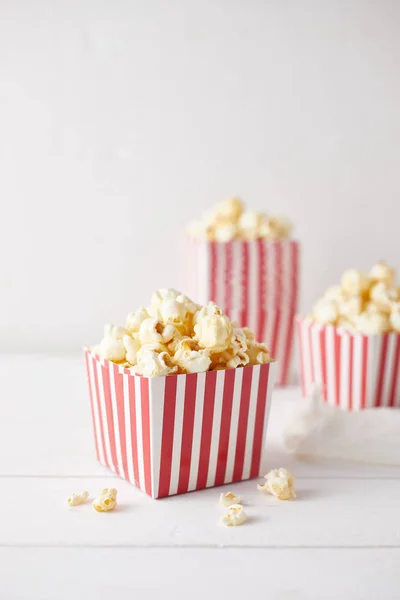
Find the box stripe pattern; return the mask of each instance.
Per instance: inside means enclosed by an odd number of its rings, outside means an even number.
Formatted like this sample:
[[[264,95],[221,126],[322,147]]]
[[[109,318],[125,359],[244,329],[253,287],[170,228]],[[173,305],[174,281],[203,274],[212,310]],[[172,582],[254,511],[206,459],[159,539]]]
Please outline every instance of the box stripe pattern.
[[[247,326],[253,330],[258,341],[263,341],[267,343],[274,358],[278,360],[277,385],[288,385],[292,379],[290,369],[294,337],[294,321],[297,310],[299,269],[299,243],[293,240],[273,241],[258,240],[254,241],[235,241],[224,243],[213,242],[188,237],[186,241],[186,261],[185,290],[195,301],[204,304],[211,300],[220,306],[232,320],[237,321],[240,326]]]
[[[331,405],[347,410],[357,410],[374,407],[400,407],[400,334],[394,333],[367,336],[362,334],[354,334],[332,325],[323,326],[310,320],[298,317],[296,324],[300,353],[300,366],[302,391],[305,396],[310,393],[313,383],[318,383],[322,385],[323,399]]]
[[[154,498],[158,498],[254,477],[260,475],[260,466],[267,426],[271,394],[274,384],[276,363],[195,374],[148,378],[132,374],[127,370],[85,349],[85,358],[88,377],[97,459],[118,475],[132,483]]]

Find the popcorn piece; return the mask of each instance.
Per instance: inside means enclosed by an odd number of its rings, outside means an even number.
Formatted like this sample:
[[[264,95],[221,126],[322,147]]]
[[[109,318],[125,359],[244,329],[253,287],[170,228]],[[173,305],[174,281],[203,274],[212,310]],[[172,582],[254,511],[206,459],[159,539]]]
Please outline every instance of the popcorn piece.
[[[232,492],[227,492],[226,494],[222,493],[220,495],[219,500],[219,504],[223,509],[232,505],[241,505],[241,499],[240,497],[236,497]]]
[[[184,305],[187,312],[188,313],[192,315],[198,311],[201,307],[201,306],[192,301],[192,300],[185,295],[184,294],[180,294],[176,299],[176,300]]]
[[[158,342],[159,343],[163,342],[163,333],[164,327],[161,321],[156,318],[151,317],[146,319],[141,323],[139,332],[140,340],[142,344],[154,343]]]
[[[116,496],[117,498],[117,490],[114,488],[105,488],[100,491],[98,495],[93,502],[93,506],[97,512],[107,512],[114,509],[117,504]]]
[[[245,211],[241,216],[238,223],[238,229],[241,237],[245,239],[252,240],[259,238],[259,228],[262,224],[262,216],[255,211]]]
[[[219,242],[228,242],[234,239],[237,235],[237,226],[234,224],[226,224],[218,227],[215,232],[215,240]]]
[[[265,364],[271,361],[270,353],[266,345],[262,343],[255,343],[248,345],[247,354],[249,358],[249,364],[252,365],[261,364]]]
[[[153,312],[152,316],[157,316],[157,313],[160,309],[162,303],[167,300],[175,300],[181,293],[172,288],[162,288],[153,293],[151,300],[151,308]],[[148,311],[149,313],[149,308]],[[154,313],[155,310],[155,315]]]
[[[164,324],[171,323],[183,323],[187,316],[187,312],[184,304],[178,301],[174,298],[170,298],[163,300],[159,308],[160,315]]]
[[[127,319],[126,325],[126,329],[131,333],[139,332],[142,322],[150,316],[145,308],[142,306],[135,312],[129,313]]]
[[[243,506],[240,504],[231,504],[226,514],[226,515],[221,518],[221,523],[226,526],[238,526],[242,524],[247,521],[247,516],[243,509]]]
[[[368,281],[366,277],[361,273],[355,269],[349,269],[343,273],[341,280],[341,285],[344,292],[348,294],[355,295],[359,294],[365,291],[368,287]]]
[[[232,331],[232,326],[227,316],[223,314],[219,308],[214,304],[210,302],[207,306],[203,308],[195,314],[195,322],[194,329],[195,335],[194,339],[198,341],[201,347],[210,349],[214,352],[219,352],[228,348],[230,342]]]
[[[210,354],[208,350],[199,348],[197,342],[188,337],[186,337],[178,342],[173,360],[184,372],[189,373],[203,372],[208,370],[211,363]]]
[[[145,344],[140,349],[136,356],[137,363],[135,369],[135,373],[149,377],[161,377],[164,375],[172,375],[178,371],[178,367],[173,363],[172,359],[165,348],[162,344]]]
[[[124,335],[128,334],[128,332],[125,328],[118,326],[110,325],[105,325],[104,332],[104,339],[100,342],[99,351],[100,355],[109,360],[117,363],[125,360],[126,352],[123,340]]]
[[[326,300],[325,298],[321,298],[314,306],[312,316],[318,322],[325,325],[330,324],[335,324],[337,320],[338,316],[338,311],[337,304],[331,300]]]
[[[296,499],[296,495],[294,487],[295,478],[289,471],[284,468],[270,470],[266,476],[265,474],[265,481],[264,485],[257,485],[257,490],[264,492],[268,492],[276,497],[280,500]]]
[[[391,313],[391,304],[397,300],[398,293],[396,289],[389,288],[384,281],[380,281],[371,287],[370,292],[370,297],[371,301],[375,304],[377,308],[383,312]]]
[[[382,282],[388,287],[393,287],[395,280],[395,273],[394,269],[390,267],[383,261],[379,261],[376,265],[373,266],[369,273],[369,278],[373,281],[378,282]]]
[[[244,207],[242,201],[238,198],[231,198],[224,201],[217,205],[214,213],[217,219],[226,222],[236,223],[239,219],[243,211]]]
[[[137,364],[135,368],[135,373],[148,377],[156,377],[168,375],[176,373],[178,369],[167,351],[165,346],[161,344],[146,344],[141,347],[137,354]]]
[[[400,302],[393,305],[391,314],[390,315],[390,322],[392,329],[396,332],[400,333]]]
[[[126,335],[123,338],[123,343],[126,350],[126,360],[129,364],[130,367],[136,364],[136,360],[137,354],[141,346],[140,338],[138,333],[134,333],[132,336]]]
[[[388,331],[390,327],[390,322],[388,316],[382,313],[369,311],[365,311],[354,319],[354,324],[357,330],[361,333],[365,335],[373,335],[380,334],[384,333]]]
[[[84,491],[78,494],[72,494],[67,500],[69,506],[75,506],[83,504],[87,501],[89,495],[88,491]]]

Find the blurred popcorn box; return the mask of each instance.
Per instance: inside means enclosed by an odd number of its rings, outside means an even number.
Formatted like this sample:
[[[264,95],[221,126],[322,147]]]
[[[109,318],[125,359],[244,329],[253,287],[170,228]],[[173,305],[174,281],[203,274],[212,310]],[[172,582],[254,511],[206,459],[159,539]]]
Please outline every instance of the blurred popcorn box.
[[[149,378],[137,375],[85,349],[96,451],[98,460],[118,475],[132,483],[154,499],[223,484],[258,477],[266,434],[269,411],[276,370],[276,362],[235,369],[211,371],[203,373]]]
[[[215,242],[187,236],[185,252],[186,267],[184,288],[195,301],[204,304],[211,300],[220,306],[232,320],[237,321],[240,327],[247,326],[254,331],[257,341],[266,342],[272,355],[278,362],[276,384],[287,385],[292,382],[291,360],[293,349],[295,316],[297,312],[299,272],[299,243],[293,240],[273,241],[260,240],[248,241]]]
[[[345,410],[354,411],[366,408],[379,407],[400,407],[400,334],[394,333],[367,336],[360,333],[354,334],[339,327],[318,324],[307,318],[297,317],[296,323],[300,354],[300,364],[302,392],[305,397],[309,394],[314,383],[320,384],[322,388],[323,398],[327,403]]]

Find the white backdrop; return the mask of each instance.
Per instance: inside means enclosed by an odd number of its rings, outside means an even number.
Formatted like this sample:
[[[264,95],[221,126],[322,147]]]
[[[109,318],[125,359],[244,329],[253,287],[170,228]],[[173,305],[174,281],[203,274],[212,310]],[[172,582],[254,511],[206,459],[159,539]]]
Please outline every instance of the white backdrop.
[[[400,269],[399,219],[400,81],[400,3],[395,0],[145,0],[34,0],[0,0],[0,197],[3,205],[0,226],[0,351],[28,350],[71,351],[100,338],[104,321],[120,322],[128,312],[147,300],[155,287],[180,285],[181,240],[186,222],[228,195],[239,194],[253,207],[287,215],[295,222],[297,237],[304,243],[301,306],[306,310],[315,297],[348,266],[365,267],[383,257]]]

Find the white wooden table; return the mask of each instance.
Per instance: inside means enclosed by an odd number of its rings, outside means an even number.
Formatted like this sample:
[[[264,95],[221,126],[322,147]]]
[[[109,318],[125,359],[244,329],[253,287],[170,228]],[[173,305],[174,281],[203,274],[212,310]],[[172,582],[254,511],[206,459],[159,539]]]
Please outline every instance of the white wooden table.
[[[337,462],[329,463],[299,461],[286,454],[279,441],[284,414],[299,397],[297,388],[276,391],[272,405],[265,470],[283,465],[293,471],[297,478],[298,501],[282,502],[258,492],[254,481],[158,500],[152,500],[96,463],[93,446],[83,357],[4,356],[0,358],[1,404],[0,427],[0,600],[32,600],[136,598],[231,598],[264,597],[270,599],[304,599],[387,600],[400,598],[400,469]],[[119,504],[116,511],[105,514],[95,512],[90,503],[71,509],[66,504],[67,495],[87,488],[93,496],[101,487],[117,486]],[[232,489],[243,497],[249,522],[239,528],[223,528],[218,523],[221,513],[217,502],[220,491]]]

